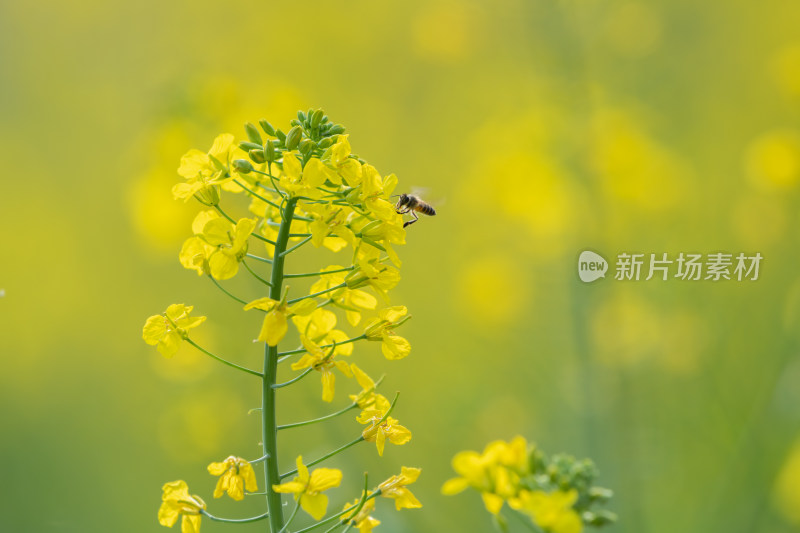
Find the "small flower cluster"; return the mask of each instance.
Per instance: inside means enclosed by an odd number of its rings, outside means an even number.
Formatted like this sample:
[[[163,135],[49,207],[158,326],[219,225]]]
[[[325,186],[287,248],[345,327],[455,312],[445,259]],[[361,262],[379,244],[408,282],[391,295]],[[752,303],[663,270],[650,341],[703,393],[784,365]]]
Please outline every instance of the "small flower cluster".
[[[159,523],[172,527],[181,515],[183,533],[199,530],[201,515],[223,522],[245,522],[268,519],[273,533],[286,529],[301,508],[316,521],[322,520],[328,510],[328,497],[324,492],[340,485],[343,472],[334,468],[309,468],[360,442],[374,442],[381,457],[388,442],[399,446],[410,441],[412,433],[391,415],[396,403],[376,391],[381,381],[374,380],[355,364],[345,361],[353,354],[356,341],[379,341],[384,358],[395,361],[409,356],[411,344],[396,332],[410,317],[406,306],[390,304],[389,291],[399,283],[401,261],[394,247],[405,243],[404,220],[390,200],[397,183],[396,175],[383,176],[372,166],[354,155],[343,127],[330,121],[320,109],[300,113],[286,134],[263,119],[258,126],[245,124],[247,139],[237,143],[231,134],[218,135],[207,152],[192,149],[182,157],[178,173],[184,180],[173,187],[174,198],[186,201],[193,198],[205,206],[192,222],[192,235],[184,242],[179,254],[180,264],[210,281],[245,310],[264,314],[256,339],[264,344],[263,371],[257,371],[215,355],[193,341],[188,334],[207,318],[191,316],[192,306],[171,304],[164,313],[147,318],[142,338],[170,358],[184,341],[226,365],[261,378],[264,395],[261,411],[264,438],[262,458],[250,461],[234,455],[208,466],[209,473],[219,477],[213,496],[219,498],[226,494],[238,502],[259,490],[254,464],[263,463],[268,513],[246,519],[227,519],[210,515],[202,498],[190,495],[183,480],[164,484]],[[296,470],[278,474],[277,431],[325,421],[355,409],[361,410],[355,421],[362,425],[353,441],[318,459],[304,463],[302,455],[297,455]],[[334,402],[337,375],[355,379],[361,389],[344,409],[315,419],[280,426],[276,424],[276,390],[295,383],[312,371],[320,372],[323,402]],[[402,471],[369,491],[366,484],[361,496],[328,519],[368,532],[381,522],[372,516],[377,495],[394,499],[397,509],[422,507],[407,487],[419,477],[420,469],[403,467]],[[285,273],[286,257],[308,243],[335,252],[351,250],[349,266],[334,264],[309,273]],[[246,270],[266,292],[247,299],[234,295],[221,284]],[[240,208],[248,214],[234,218],[221,205],[224,193],[248,199]],[[276,382],[279,364],[297,357],[288,367],[299,374],[284,383]],[[286,281],[314,277],[307,290],[291,295]],[[293,494],[296,505],[290,517],[284,521],[281,494]],[[279,352],[278,345],[295,337],[299,347]],[[258,271],[268,264],[269,274]],[[296,473],[292,482],[282,480]],[[351,335],[346,328],[359,328]],[[345,319],[342,327],[337,312]]]
[[[506,502],[511,510],[527,517],[541,530],[551,533],[581,533],[584,525],[599,526],[616,521],[616,515],[606,510],[589,510],[593,505],[607,502],[613,494],[610,490],[592,485],[598,471],[590,460],[577,461],[573,457],[561,454],[549,458],[534,446],[529,446],[523,437],[517,436],[508,443],[500,440],[489,443],[482,453],[471,451],[460,452],[453,458],[452,465],[459,476],[448,481],[442,486],[442,493],[446,495],[457,494],[468,488],[476,489],[481,495],[486,509],[494,516],[496,525],[504,526],[505,520],[501,512]]]

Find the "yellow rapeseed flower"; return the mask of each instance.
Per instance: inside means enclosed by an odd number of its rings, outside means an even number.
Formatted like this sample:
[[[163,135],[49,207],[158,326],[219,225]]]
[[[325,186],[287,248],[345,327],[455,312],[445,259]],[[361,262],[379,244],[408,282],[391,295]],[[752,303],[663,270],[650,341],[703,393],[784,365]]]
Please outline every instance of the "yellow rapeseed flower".
[[[334,350],[334,355],[343,355],[348,356],[352,354],[353,348],[352,342],[341,344],[350,337],[341,330],[334,328],[337,324],[337,317],[335,313],[323,308],[317,308],[311,314],[303,316],[298,315],[291,318],[300,334],[305,336],[312,341],[318,344],[327,344],[338,343]],[[311,293],[316,291],[312,288]]]
[[[320,468],[316,469],[309,475],[308,468],[302,463],[302,456],[298,456],[296,461],[298,474],[292,481],[278,485],[273,485],[273,491],[281,493],[291,493],[304,511],[311,515],[315,520],[319,520],[324,516],[327,509],[328,501],[327,496],[320,493],[326,490],[340,485],[342,478],[342,473],[339,469]]]
[[[192,317],[188,316],[194,307],[181,304],[172,304],[167,309],[164,314],[151,316],[147,319],[143,329],[143,340],[150,345],[156,345],[159,352],[166,357],[172,357],[177,351],[181,342],[187,335],[187,331],[198,326],[206,320],[206,316]]]
[[[363,410],[368,409],[376,409],[386,413],[390,406],[389,400],[382,395],[376,392],[376,383],[362,370],[354,364],[351,364],[351,369],[357,381],[362,388],[362,391],[356,395],[349,395],[350,399]]]
[[[234,277],[238,271],[240,261],[246,256],[249,238],[256,225],[256,220],[244,218],[239,220],[235,225],[223,218],[214,218],[206,223],[203,229],[202,237],[210,245],[217,248],[210,256],[208,262],[211,275],[216,279],[222,280]]]
[[[472,451],[459,452],[453,459],[452,464],[453,468],[460,476],[447,481],[442,488],[442,493],[446,495],[456,494],[470,487],[479,491],[488,511],[494,514],[498,514],[505,500],[514,497],[517,493],[520,476],[528,471],[528,456],[527,443],[523,437],[518,436],[508,443],[500,440],[489,443],[482,454]]]
[[[566,492],[560,490],[549,493],[540,490],[534,491],[522,490],[517,498],[509,500],[510,506],[529,515],[535,524],[548,533],[581,533],[583,526],[580,516],[572,507],[577,500],[578,494],[574,488]]]
[[[367,325],[365,329],[365,334],[369,340],[382,342],[382,351],[385,357],[390,360],[398,360],[404,358],[410,353],[411,349],[410,343],[404,338],[397,335],[393,330],[407,313],[407,308],[404,306],[393,306],[380,311],[377,318],[372,319]]]
[[[377,301],[375,297],[364,291],[357,289],[352,289],[347,287],[343,287],[328,294],[329,298],[333,300],[333,305],[345,310],[347,320],[353,326],[357,325],[360,321],[362,316],[362,311],[369,310],[374,310],[377,306]],[[343,267],[336,265],[330,265],[320,271],[322,274],[319,280],[314,283],[310,289],[311,293],[319,292],[340,285],[346,281],[345,272],[324,273],[328,271],[342,270]]]
[[[183,156],[177,173],[187,181],[175,185],[172,190],[174,198],[187,200],[196,195],[206,204],[215,205],[219,200],[219,193],[217,187],[233,179],[228,170],[231,154],[234,149],[234,136],[230,134],[222,134],[217,137],[208,153],[204,153],[196,149],[192,149]]]
[[[331,351],[326,354],[319,346],[304,335],[301,335],[300,339],[307,352],[301,359],[291,365],[292,370],[300,370],[306,368],[313,368],[321,373],[322,387],[322,399],[326,402],[331,402],[335,394],[335,376],[332,371],[335,367],[347,377],[353,377],[349,365],[343,361],[337,361],[333,359],[335,354]]]
[[[420,508],[422,505],[411,492],[407,487],[407,485],[414,483],[421,473],[421,469],[402,466],[401,470],[401,474],[393,476],[380,484],[378,488],[381,490],[381,496],[394,499],[397,511],[406,508]]]
[[[378,526],[381,522],[369,514],[375,509],[375,499],[371,499],[366,501],[357,514],[350,520],[359,531],[361,533],[371,533],[374,527]],[[357,498],[354,502],[344,505],[344,511],[360,504],[361,499]],[[347,520],[351,513],[346,513],[342,518],[342,520]]]
[[[312,312],[316,307],[316,303],[312,300],[303,300],[291,306],[286,303],[285,300],[277,301],[268,297],[264,297],[250,302],[244,306],[244,310],[259,309],[267,312],[262,325],[258,338],[259,341],[265,342],[270,346],[276,346],[283,338],[288,330],[288,317],[297,314],[307,314]]]
[[[163,486],[162,503],[158,512],[158,519],[160,524],[167,527],[172,527],[182,515],[181,533],[199,533],[201,521],[201,510],[206,509],[206,503],[198,496],[189,494],[187,485],[183,479],[167,483]]]
[[[376,408],[369,408],[364,410],[357,418],[358,423],[369,425],[362,432],[362,437],[369,442],[375,442],[379,455],[383,455],[386,440],[398,446],[404,444],[411,440],[412,434],[408,429],[398,423],[395,418],[388,416],[381,422],[387,410]]]
[[[219,499],[226,491],[232,499],[239,501],[244,500],[244,492],[245,488],[249,492],[255,492],[258,490],[255,473],[250,463],[241,457],[230,456],[222,462],[214,462],[208,465],[208,470],[210,474],[217,476],[221,476],[218,481],[213,496]]]

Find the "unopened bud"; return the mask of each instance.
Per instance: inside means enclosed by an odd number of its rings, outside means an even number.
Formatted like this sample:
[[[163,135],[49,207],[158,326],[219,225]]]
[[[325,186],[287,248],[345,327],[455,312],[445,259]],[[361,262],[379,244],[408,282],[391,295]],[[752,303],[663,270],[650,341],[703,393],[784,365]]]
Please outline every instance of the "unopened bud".
[[[305,155],[306,155],[312,151],[315,145],[315,143],[309,139],[305,139],[299,143],[299,151]]]
[[[277,129],[275,133],[276,136],[281,143],[284,143],[286,138],[286,134],[280,129]]]
[[[195,197],[203,204],[207,206],[215,206],[219,204],[220,199],[219,190],[217,186],[207,186],[200,189],[196,194],[195,192]]]
[[[311,127],[313,128],[319,126],[322,120],[324,113],[321,109],[316,109],[311,115]]]
[[[610,511],[604,510],[600,510],[598,511],[588,511],[584,512],[582,517],[584,522],[589,525],[596,526],[602,526],[617,522],[618,518],[616,514]]]
[[[238,144],[239,148],[246,152],[249,152],[250,150],[257,149],[261,149],[262,147],[261,143],[256,143],[244,141],[243,141]]]
[[[255,126],[251,123],[247,122],[245,125],[245,130],[248,137],[251,142],[261,145],[263,142],[262,138],[259,132]]]
[[[289,132],[286,136],[285,145],[288,150],[294,150],[298,146],[302,136],[302,128],[299,126],[294,126]]]
[[[248,174],[253,170],[253,166],[249,161],[242,159],[237,159],[232,162],[233,169],[240,173],[244,174]],[[251,158],[252,156],[252,150],[251,152]]]
[[[249,155],[251,159],[255,162],[260,164],[266,161],[265,155],[263,150],[259,149],[254,149],[249,151]]]
[[[336,135],[341,134],[345,132],[345,129],[343,125],[337,124],[330,128],[331,129],[327,132],[331,135]]]
[[[333,145],[334,141],[331,137],[327,137],[318,142],[318,146],[321,148],[325,149]]]
[[[259,123],[262,129],[267,135],[275,137],[275,130],[273,126],[267,121],[264,119],[260,119]]]
[[[277,159],[277,156],[273,142],[269,141],[265,144],[264,150],[265,156],[266,161],[273,162]]]
[[[304,112],[302,110],[298,110],[297,115],[299,121],[302,122],[306,120],[306,116]]]

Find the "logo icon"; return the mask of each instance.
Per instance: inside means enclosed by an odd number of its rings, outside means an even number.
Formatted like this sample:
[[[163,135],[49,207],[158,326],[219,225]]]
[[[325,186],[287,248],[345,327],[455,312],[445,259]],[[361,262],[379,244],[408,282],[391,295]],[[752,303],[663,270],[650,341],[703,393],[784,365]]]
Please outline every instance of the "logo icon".
[[[581,253],[578,260],[578,274],[582,282],[589,283],[595,281],[600,278],[604,278],[608,268],[608,262],[601,256],[594,252],[586,250]]]

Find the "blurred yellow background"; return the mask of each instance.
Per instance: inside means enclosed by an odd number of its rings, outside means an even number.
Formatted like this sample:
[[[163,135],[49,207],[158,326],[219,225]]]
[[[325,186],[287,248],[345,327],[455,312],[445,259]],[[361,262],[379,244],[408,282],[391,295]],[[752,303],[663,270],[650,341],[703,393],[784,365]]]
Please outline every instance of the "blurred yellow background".
[[[520,434],[546,449],[593,457],[621,521],[608,532],[788,532],[800,529],[800,362],[796,359],[800,308],[798,189],[800,172],[800,4],[780,0],[719,2],[596,0],[369,2],[3,2],[0,6],[0,154],[5,168],[0,199],[0,334],[2,415],[0,529],[11,532],[161,531],[156,519],[162,483],[181,478],[225,517],[260,512],[263,500],[237,505],[209,498],[215,482],[204,467],[231,454],[258,457],[259,420],[246,412],[259,404],[258,386],[186,347],[168,361],[140,340],[143,321],[175,301],[191,304],[208,318],[197,341],[257,367],[261,352],[250,343],[259,323],[176,260],[198,206],[171,200],[180,156],[193,146],[205,150],[221,131],[244,138],[243,123],[265,118],[285,130],[298,109],[320,107],[348,128],[354,151],[408,188],[424,185],[440,214],[410,227],[400,284],[393,297],[415,316],[401,332],[413,345],[411,357],[389,365],[372,344],[353,356],[376,375],[387,371],[386,391],[403,391],[396,415],[415,435],[407,446],[390,448],[380,462],[371,447],[349,450],[332,461],[348,478],[332,502],[351,500],[365,468],[376,483],[407,465],[424,469],[414,491],[425,508],[397,513],[382,505],[380,531],[490,531],[490,519],[476,495],[440,496],[454,453]],[[618,252],[760,252],[765,259],[757,282],[601,281],[586,286],[576,279],[576,255],[588,247],[613,258]],[[286,467],[298,450],[310,458],[353,438],[354,423],[339,421],[280,435]],[[323,414],[316,378],[281,394],[280,423]],[[203,531],[264,531],[267,523],[238,527],[204,521]],[[307,269],[322,265],[310,248],[303,256]]]

